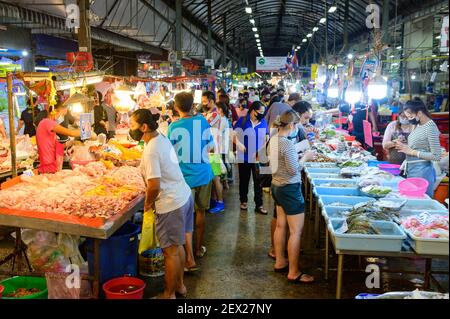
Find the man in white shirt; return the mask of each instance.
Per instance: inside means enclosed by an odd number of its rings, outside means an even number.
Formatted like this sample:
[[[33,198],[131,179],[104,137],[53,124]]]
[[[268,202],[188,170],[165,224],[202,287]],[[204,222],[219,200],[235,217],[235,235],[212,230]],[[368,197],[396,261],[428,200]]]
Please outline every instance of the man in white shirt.
[[[175,299],[177,294],[185,296],[187,292],[183,282],[184,268],[186,261],[185,251],[183,245],[186,245],[187,258],[193,260],[192,243],[194,204],[190,188],[185,181],[179,165],[177,157],[171,142],[157,131],[158,125],[150,111],[146,109],[141,109],[134,112],[130,120],[130,136],[137,141],[144,140],[145,145],[140,167],[143,176],[147,186],[144,210],[147,214],[153,208],[155,212],[156,233],[164,254],[165,268],[165,290],[161,297],[165,299]]]

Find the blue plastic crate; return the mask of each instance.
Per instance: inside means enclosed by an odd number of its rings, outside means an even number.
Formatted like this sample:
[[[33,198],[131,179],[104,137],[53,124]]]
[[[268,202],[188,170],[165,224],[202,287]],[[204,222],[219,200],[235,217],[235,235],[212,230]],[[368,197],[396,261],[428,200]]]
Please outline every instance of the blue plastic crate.
[[[344,217],[342,213],[343,213],[350,210],[352,208],[348,207],[338,207],[328,206],[324,206],[321,211],[321,212],[327,224],[330,219],[343,219]]]
[[[362,203],[373,201],[374,201],[374,199],[369,197],[357,196],[330,196],[326,195],[324,196],[320,196],[319,199],[319,204],[321,207],[328,206],[333,203],[338,202],[349,205],[348,206],[348,207],[352,207],[357,204]]]
[[[355,187],[351,188],[344,188],[326,187],[319,186],[315,187],[313,192],[316,197],[321,196],[327,195],[346,196],[360,196],[360,194],[359,189]]]
[[[311,179],[317,179],[332,178],[336,179],[341,178],[341,175],[339,173],[335,174],[331,173],[312,173],[307,176]]]
[[[357,300],[374,299],[379,296],[381,295],[377,294],[374,294],[364,293],[360,293],[362,294],[358,294],[355,298]]]
[[[403,230],[395,223],[386,221],[373,221],[371,222],[374,227],[382,233],[377,235],[359,234],[339,234],[334,232],[342,226],[344,219],[329,219],[328,226],[337,250],[375,251],[382,252],[397,252],[401,251],[403,242],[407,237]]]

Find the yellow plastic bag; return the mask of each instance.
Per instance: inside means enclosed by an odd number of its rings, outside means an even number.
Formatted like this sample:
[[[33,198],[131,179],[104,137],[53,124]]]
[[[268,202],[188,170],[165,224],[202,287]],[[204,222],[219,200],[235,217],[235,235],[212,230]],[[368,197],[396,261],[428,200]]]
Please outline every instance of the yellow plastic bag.
[[[141,238],[139,245],[139,251],[138,249],[139,254],[145,251],[159,247],[159,243],[156,236],[155,217],[155,210],[150,210],[145,212],[144,213],[143,218],[143,222]]]

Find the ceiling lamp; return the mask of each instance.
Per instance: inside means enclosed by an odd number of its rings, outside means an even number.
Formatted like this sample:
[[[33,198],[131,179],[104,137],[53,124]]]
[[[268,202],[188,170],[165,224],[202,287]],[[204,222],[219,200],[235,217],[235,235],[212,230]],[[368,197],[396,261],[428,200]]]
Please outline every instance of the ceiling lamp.
[[[252,12],[252,8],[251,7],[247,7],[246,6],[245,11],[247,14],[251,14]]]
[[[314,35],[310,33],[308,35],[307,33],[307,38],[310,38]]]
[[[255,42],[260,43],[261,40],[259,38],[255,40],[257,41]]]
[[[352,60],[354,56],[352,55],[354,54],[349,53],[347,56],[348,59],[351,60]]]
[[[297,49],[300,49],[301,47],[302,46],[297,46]]]
[[[321,24],[324,24],[326,22],[326,18],[321,18],[320,21]]]
[[[255,36],[255,38],[259,38],[259,34],[256,33]]]
[[[402,46],[397,46],[396,49],[401,50],[402,48]]]
[[[255,19],[251,19],[249,20],[251,24],[255,25]]]
[[[308,42],[307,41],[307,39],[305,38],[301,41],[304,43]]]
[[[26,57],[26,56],[30,55],[29,54],[27,50],[23,50],[22,52],[22,56]]]
[[[336,5],[332,5],[329,9],[328,11],[329,13],[333,13],[337,10],[337,6]]]
[[[252,30],[253,32],[257,32],[258,31],[257,27],[253,27]]]
[[[319,28],[318,27],[314,27],[313,30],[313,32],[315,32],[319,30]]]

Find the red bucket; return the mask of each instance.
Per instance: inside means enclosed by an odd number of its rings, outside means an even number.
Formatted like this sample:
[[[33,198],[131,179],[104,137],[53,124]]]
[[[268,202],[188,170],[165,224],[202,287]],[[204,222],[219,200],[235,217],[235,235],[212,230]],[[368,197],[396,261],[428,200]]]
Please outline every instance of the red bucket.
[[[140,279],[132,277],[125,277],[116,278],[108,281],[103,285],[103,290],[105,294],[106,299],[143,299],[144,291],[146,286],[145,282]]]
[[[0,300],[2,298],[2,294],[4,290],[4,286],[0,285]]]

